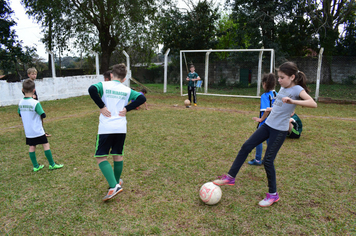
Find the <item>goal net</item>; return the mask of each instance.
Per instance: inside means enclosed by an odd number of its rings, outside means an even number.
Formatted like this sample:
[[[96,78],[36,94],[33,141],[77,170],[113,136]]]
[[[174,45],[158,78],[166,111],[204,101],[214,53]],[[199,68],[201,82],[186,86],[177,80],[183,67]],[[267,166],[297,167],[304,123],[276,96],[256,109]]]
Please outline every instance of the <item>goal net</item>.
[[[203,82],[201,87],[197,87],[197,94],[204,95],[237,97],[260,98],[261,88],[261,78],[264,73],[273,73],[275,65],[274,49],[212,49],[208,50],[180,50],[180,90],[181,96],[187,96],[183,92],[183,86],[187,86],[186,78],[191,64],[195,65],[195,70]],[[253,88],[247,90],[244,88],[249,88]]]

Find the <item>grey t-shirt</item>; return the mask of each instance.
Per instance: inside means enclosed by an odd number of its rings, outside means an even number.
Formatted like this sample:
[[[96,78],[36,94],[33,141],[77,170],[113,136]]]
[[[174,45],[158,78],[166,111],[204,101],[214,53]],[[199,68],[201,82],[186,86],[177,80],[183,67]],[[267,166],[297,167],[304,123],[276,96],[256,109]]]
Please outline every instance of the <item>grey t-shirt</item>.
[[[300,100],[299,93],[304,90],[304,88],[298,85],[294,86],[289,88],[285,88],[281,87],[280,91],[279,91],[274,103],[273,104],[273,108],[265,123],[272,128],[277,130],[284,131],[288,131],[289,127],[289,121],[290,117],[296,106],[295,104],[291,104],[283,103],[282,98],[285,97],[289,97],[294,100]]]

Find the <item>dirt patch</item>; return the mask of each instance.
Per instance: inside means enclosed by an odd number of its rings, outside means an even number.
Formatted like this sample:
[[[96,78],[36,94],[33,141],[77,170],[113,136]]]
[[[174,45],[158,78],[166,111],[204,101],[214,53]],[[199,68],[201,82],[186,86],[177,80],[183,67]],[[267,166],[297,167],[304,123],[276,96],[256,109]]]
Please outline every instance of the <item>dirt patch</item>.
[[[331,104],[356,104],[356,101],[352,100],[338,100],[330,98],[324,97],[319,97],[318,100],[318,102],[322,103]]]

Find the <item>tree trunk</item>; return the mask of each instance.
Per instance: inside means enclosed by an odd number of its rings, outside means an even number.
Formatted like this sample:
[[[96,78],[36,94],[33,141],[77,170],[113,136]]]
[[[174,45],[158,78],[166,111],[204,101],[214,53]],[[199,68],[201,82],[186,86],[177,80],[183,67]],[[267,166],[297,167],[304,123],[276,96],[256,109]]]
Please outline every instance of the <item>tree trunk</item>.
[[[325,56],[324,54],[322,62],[322,72],[321,83],[324,84],[332,84],[333,82],[331,72],[332,57],[330,56]]]
[[[112,51],[111,52],[107,46],[107,48],[103,48],[102,46],[101,62],[100,71],[101,74],[109,70],[109,67],[110,59]]]

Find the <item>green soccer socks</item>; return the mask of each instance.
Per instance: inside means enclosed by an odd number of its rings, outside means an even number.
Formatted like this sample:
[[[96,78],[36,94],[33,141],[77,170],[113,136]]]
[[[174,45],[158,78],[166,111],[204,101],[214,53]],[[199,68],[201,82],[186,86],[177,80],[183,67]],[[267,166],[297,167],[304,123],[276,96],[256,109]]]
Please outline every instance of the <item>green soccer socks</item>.
[[[54,166],[55,165],[55,161],[54,163],[52,155],[50,148],[49,150],[44,151],[46,157],[50,165],[50,166]]]
[[[99,167],[101,170],[108,183],[110,188],[114,188],[116,186],[117,182],[112,167],[108,161],[101,161],[103,162],[99,163]]]
[[[35,152],[29,152],[29,155],[34,168],[37,168],[35,169],[39,168],[39,165],[37,161]]]
[[[123,169],[123,161],[119,161],[119,162],[114,161],[114,173],[117,183],[121,182],[120,181],[121,174]]]

